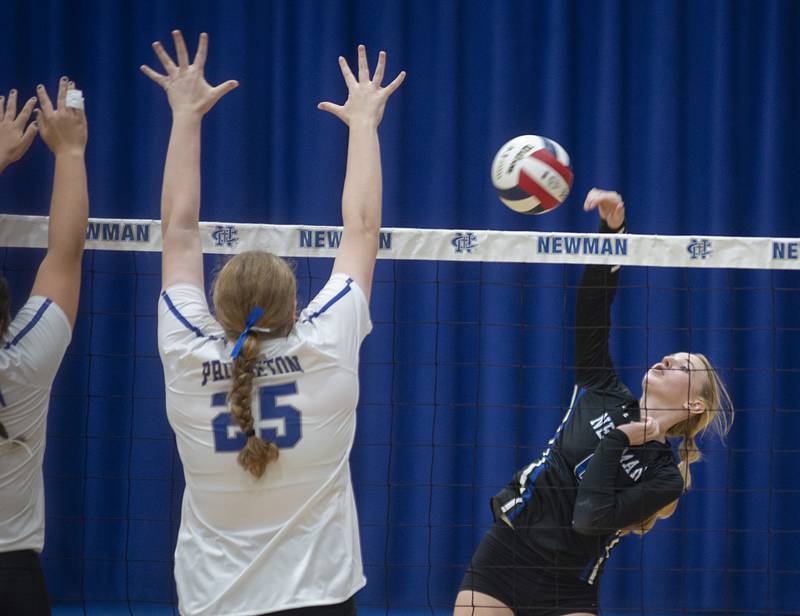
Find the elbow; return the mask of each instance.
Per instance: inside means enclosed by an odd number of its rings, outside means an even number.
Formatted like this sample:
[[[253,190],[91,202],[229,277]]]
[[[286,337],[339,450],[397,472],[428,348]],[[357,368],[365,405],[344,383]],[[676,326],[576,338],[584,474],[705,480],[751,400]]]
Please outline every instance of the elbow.
[[[592,505],[591,501],[578,499],[574,508],[573,513],[572,527],[575,532],[581,535],[588,536],[599,536],[606,535],[614,531],[603,524],[603,520],[599,518],[596,513],[596,507]]]
[[[377,237],[380,231],[381,223],[381,217],[366,213],[353,216],[349,216],[343,217],[343,223],[344,227],[356,231],[363,235],[369,235]]]
[[[608,530],[596,525],[592,519],[588,516],[578,515],[577,512],[572,521],[572,528],[577,533],[584,536],[598,536],[608,534]]]

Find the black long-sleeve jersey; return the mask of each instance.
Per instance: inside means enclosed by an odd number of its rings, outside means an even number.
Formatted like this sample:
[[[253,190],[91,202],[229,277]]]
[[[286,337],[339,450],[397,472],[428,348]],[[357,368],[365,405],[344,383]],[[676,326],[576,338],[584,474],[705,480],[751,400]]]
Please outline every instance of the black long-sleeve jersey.
[[[495,519],[516,528],[518,538],[539,554],[564,568],[574,569],[581,579],[591,584],[595,582],[611,550],[618,541],[622,530],[641,522],[679,497],[683,489],[683,482],[670,446],[657,441],[630,447],[627,436],[615,427],[640,419],[638,402],[616,374],[609,351],[610,314],[619,278],[618,266],[590,265],[585,267],[577,295],[575,339],[575,385],[569,408],[542,456],[517,472],[511,482],[490,501]],[[603,223],[600,232],[612,232]]]

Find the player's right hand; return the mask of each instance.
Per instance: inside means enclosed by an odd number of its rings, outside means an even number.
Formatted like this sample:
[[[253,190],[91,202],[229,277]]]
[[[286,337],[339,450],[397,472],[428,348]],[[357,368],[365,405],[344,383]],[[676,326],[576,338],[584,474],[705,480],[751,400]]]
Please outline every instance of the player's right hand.
[[[634,446],[641,445],[649,441],[656,440],[660,434],[660,427],[658,423],[655,419],[646,416],[642,421],[631,422],[618,427],[619,430],[625,433],[629,440],[629,445]]]
[[[358,77],[354,76],[346,60],[340,55],[339,60],[339,65],[348,90],[348,97],[344,105],[339,105],[329,102],[322,102],[318,104],[318,109],[332,113],[350,127],[355,122],[366,122],[369,126],[377,127],[381,122],[387,100],[402,83],[406,75],[405,71],[401,71],[394,80],[385,86],[381,85],[383,80],[386,62],[386,54],[383,50],[379,53],[377,65],[372,78],[370,77],[365,45],[358,45]]]
[[[88,131],[85,110],[66,106],[66,95],[68,89],[74,89],[75,85],[65,76],[60,78],[57,99],[57,106],[54,108],[44,85],[37,86],[37,94],[39,101],[39,106],[36,110],[36,122],[39,128],[40,135],[51,151],[56,155],[70,153],[83,154],[88,140]]]
[[[624,203],[620,194],[614,191],[610,191],[596,188],[592,188],[588,193],[585,200],[583,208],[587,212],[596,209],[601,219],[605,221],[609,228],[613,230],[617,230],[623,225],[625,218],[625,210]]]
[[[18,160],[27,152],[37,133],[37,127],[36,123],[27,124],[36,102],[35,96],[27,101],[18,115],[16,114],[17,106],[17,91],[12,89],[7,98],[0,96],[0,173],[8,165]]]

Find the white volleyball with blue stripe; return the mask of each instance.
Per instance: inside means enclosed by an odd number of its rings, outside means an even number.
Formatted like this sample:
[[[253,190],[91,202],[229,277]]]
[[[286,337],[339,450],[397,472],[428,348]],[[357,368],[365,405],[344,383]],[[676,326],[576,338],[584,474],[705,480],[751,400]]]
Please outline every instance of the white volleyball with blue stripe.
[[[565,149],[555,141],[548,138],[534,135],[523,135],[510,140],[502,146],[494,157],[491,170],[493,184],[501,201],[514,211],[527,214],[542,214],[553,210],[566,199],[572,186],[573,178],[569,156]]]

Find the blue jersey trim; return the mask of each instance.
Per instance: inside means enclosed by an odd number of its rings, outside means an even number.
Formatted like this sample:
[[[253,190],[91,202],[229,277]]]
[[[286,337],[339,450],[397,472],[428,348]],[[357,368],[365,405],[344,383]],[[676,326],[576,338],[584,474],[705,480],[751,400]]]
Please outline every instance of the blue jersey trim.
[[[5,345],[4,349],[8,349],[12,346],[17,345],[22,339],[38,322],[42,317],[47,308],[52,304],[52,300],[46,299],[42,305],[39,308],[31,320],[12,340]]]
[[[304,322],[308,323],[325,312],[338,301],[348,293],[350,292],[351,288],[352,278],[348,278],[346,281],[346,286],[332,298],[321,308],[316,312],[309,316]]]
[[[162,291],[162,295],[169,309],[182,325],[184,325],[188,330],[193,332],[198,337],[202,338],[217,339],[217,336],[207,336],[197,327],[191,324],[180,312],[176,307],[169,296],[166,291]]]
[[[572,416],[575,408],[586,391],[585,388],[580,388],[575,395],[574,399],[566,414],[549,443],[547,448],[539,462],[539,464],[528,477],[525,484],[525,489],[521,497],[523,502],[511,512],[507,516],[511,521],[521,510],[525,508],[532,495],[534,482],[543,469],[548,468],[548,464],[551,448],[555,445],[559,438],[560,434]]]
[[[508,519],[511,520],[526,507],[529,500],[532,495],[534,482],[543,469],[548,467],[547,461],[543,461],[541,465],[536,468],[530,475],[526,483],[526,489],[522,496],[522,503],[507,515]]]

